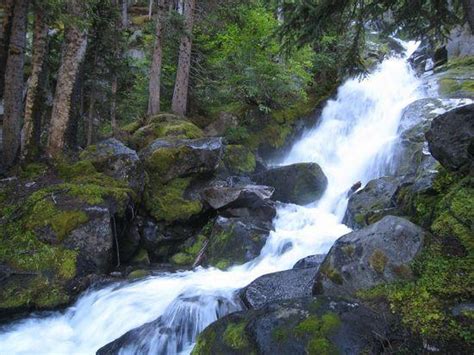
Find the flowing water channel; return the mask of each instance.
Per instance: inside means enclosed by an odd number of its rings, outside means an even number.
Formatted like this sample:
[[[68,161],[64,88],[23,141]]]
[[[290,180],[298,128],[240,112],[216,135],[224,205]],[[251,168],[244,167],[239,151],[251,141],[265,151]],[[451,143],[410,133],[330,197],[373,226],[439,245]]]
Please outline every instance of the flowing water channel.
[[[329,186],[319,202],[306,206],[280,205],[274,223],[275,230],[270,235],[259,257],[243,265],[232,267],[225,271],[199,267],[191,271],[161,274],[133,282],[119,283],[85,293],[76,303],[65,311],[34,315],[0,329],[0,354],[93,354],[100,348],[130,330],[160,317],[157,326],[141,335],[137,341],[121,350],[121,354],[186,354],[191,351],[197,335],[208,325],[225,314],[240,309],[235,292],[261,275],[291,268],[300,259],[308,255],[326,253],[337,238],[351,230],[341,223],[347,204],[347,192],[355,182],[360,181],[364,184],[388,171],[402,111],[407,105],[423,96],[419,81],[405,60],[417,47],[416,42],[403,43],[406,48],[405,56],[388,58],[363,80],[350,79],[339,88],[337,98],[328,102],[317,127],[305,134],[280,163],[318,162],[328,177]]]

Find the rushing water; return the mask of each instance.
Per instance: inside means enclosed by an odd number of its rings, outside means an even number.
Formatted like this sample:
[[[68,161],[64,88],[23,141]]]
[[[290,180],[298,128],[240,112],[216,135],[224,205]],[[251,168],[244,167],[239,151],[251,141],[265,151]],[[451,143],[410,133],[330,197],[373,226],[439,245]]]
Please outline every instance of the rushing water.
[[[390,164],[392,147],[403,108],[422,96],[418,89],[420,84],[403,58],[394,57],[384,61],[374,72],[363,80],[351,79],[339,88],[337,99],[329,102],[323,112],[319,126],[309,132],[297,143],[282,163],[318,162],[330,180],[327,190],[319,202],[307,206],[285,205],[279,207],[274,221],[275,231],[271,233],[259,257],[246,264],[221,271],[214,268],[197,268],[191,271],[163,274],[134,282],[117,284],[86,293],[71,307],[65,311],[26,319],[0,330],[0,354],[33,354],[43,353],[66,354],[90,354],[133,328],[161,317],[152,330],[142,335],[141,340],[121,350],[122,354],[135,353],[189,353],[198,333],[220,316],[239,309],[235,292],[261,275],[291,268],[299,259],[311,254],[326,253],[336,239],[351,230],[341,223],[347,202],[346,193],[356,181],[364,182],[384,174]],[[408,57],[416,47],[416,43],[405,43]]]

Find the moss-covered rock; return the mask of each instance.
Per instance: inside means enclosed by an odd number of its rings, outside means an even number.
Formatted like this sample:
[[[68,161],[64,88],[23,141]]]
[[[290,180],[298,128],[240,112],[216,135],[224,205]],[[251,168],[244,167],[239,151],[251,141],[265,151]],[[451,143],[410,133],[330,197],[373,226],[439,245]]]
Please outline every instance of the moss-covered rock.
[[[381,345],[374,337],[374,333],[387,335],[386,322],[362,305],[341,300],[333,300],[322,297],[317,300],[309,298],[301,298],[278,302],[270,302],[261,309],[244,311],[231,314],[212,324],[201,333],[192,354],[315,354],[336,354],[343,353],[349,349],[355,353],[379,353]]]
[[[230,172],[236,174],[245,174],[251,173],[255,170],[256,166],[256,159],[254,154],[247,147],[240,145],[229,145],[225,147],[224,156],[224,161],[225,165]]]
[[[472,76],[472,67],[474,64],[474,57],[461,57],[463,58],[450,59],[448,63],[444,66],[437,69],[438,72],[442,72],[438,76],[438,80],[439,94],[444,97],[453,98],[460,98],[465,97],[470,98],[474,98],[474,80]]]
[[[225,269],[232,265],[244,263],[253,259],[258,256],[271,230],[271,223],[259,220],[251,217],[243,218],[230,218],[218,217],[213,228],[206,251],[207,263],[221,269]]]
[[[144,148],[156,139],[170,137],[184,139],[195,139],[204,137],[202,130],[194,124],[183,117],[165,113],[154,116],[148,119],[144,126],[134,131],[132,140],[137,147]]]
[[[184,248],[181,252],[177,253],[171,257],[171,262],[176,265],[181,266],[191,266],[195,261],[198,255],[205,246],[207,245],[208,239],[205,235],[199,235],[193,240],[191,245]]]

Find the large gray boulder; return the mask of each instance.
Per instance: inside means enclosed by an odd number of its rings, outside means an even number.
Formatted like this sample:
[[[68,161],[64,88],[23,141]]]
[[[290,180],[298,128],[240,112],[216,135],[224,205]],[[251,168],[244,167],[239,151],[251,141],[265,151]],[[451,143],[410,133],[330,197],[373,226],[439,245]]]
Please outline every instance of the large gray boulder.
[[[402,181],[402,178],[392,177],[383,177],[371,181],[361,190],[351,195],[343,222],[353,229],[359,229],[363,227],[376,222],[386,215],[398,213],[395,199],[396,193]]]
[[[327,178],[319,165],[315,163],[300,163],[291,165],[272,168],[255,175],[254,179],[257,183],[274,187],[275,191],[273,195],[273,199],[283,202],[304,205],[315,201],[321,197],[327,186],[328,182]]]
[[[338,239],[327,255],[317,274],[313,290],[314,295],[322,294],[332,296],[353,297],[357,291],[371,288],[377,285],[411,277],[410,264],[422,249],[425,233],[423,229],[403,218],[392,216],[387,216],[378,222],[358,231],[350,233]]]
[[[220,354],[293,354],[297,355],[316,354],[357,354],[364,353],[377,354],[383,352],[383,345],[379,338],[389,341],[391,334],[388,322],[391,321],[360,304],[339,299],[320,297],[316,299],[308,297],[271,303],[262,308],[233,313],[220,319],[212,324],[201,333],[192,354],[197,355]]]
[[[136,152],[126,146],[115,138],[111,138],[89,147],[81,154],[81,159],[91,161],[97,171],[101,172],[118,180],[126,182],[133,191],[140,193],[143,191],[144,183],[144,171],[143,166]]]
[[[434,120],[429,131],[426,134],[431,154],[447,169],[451,171],[456,171],[463,170],[468,171],[473,168],[474,158],[474,104],[470,104],[453,110],[439,116]]]
[[[158,139],[154,141],[146,148],[140,152],[140,157],[144,161],[146,170],[156,182],[165,183],[179,177],[188,176],[194,174],[207,174],[214,173],[217,168],[222,157],[223,149],[222,138],[203,138],[201,139]]]
[[[240,294],[243,303],[249,308],[257,309],[262,308],[265,304],[277,301],[311,296],[315,276],[318,269],[316,266],[311,268],[293,269],[264,275],[258,278],[242,290]]]

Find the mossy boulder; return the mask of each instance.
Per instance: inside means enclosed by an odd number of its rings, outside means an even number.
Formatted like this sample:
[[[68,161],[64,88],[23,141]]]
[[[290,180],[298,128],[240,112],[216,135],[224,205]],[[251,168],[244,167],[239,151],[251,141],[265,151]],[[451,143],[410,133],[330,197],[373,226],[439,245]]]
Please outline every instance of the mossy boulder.
[[[363,229],[348,234],[339,238],[329,252],[318,271],[313,289],[313,295],[321,295],[354,297],[359,290],[366,290],[379,284],[402,280],[411,275],[410,266],[417,255],[421,252],[426,234],[423,229],[403,218],[392,216],[386,216],[381,220]],[[407,269],[407,272],[399,273],[403,269]]]
[[[320,198],[326,189],[328,182],[327,178],[318,164],[314,163],[300,163],[291,165],[272,168],[253,176],[254,180],[260,184],[271,186],[275,188],[273,199],[287,203],[293,203],[303,205],[313,202]]]
[[[353,229],[359,229],[368,225],[376,222],[388,214],[392,215],[401,213],[397,209],[395,196],[403,180],[395,177],[383,177],[371,181],[361,190],[351,195],[349,199],[348,206],[343,221],[347,225]]]
[[[145,164],[145,168],[149,175],[152,183],[166,183],[175,178],[182,177],[186,177],[193,174],[212,174],[217,168],[222,157],[223,149],[222,139],[218,138],[206,138],[202,139],[180,139],[176,140],[164,139],[159,139],[150,144],[140,155]]]
[[[433,122],[430,129],[426,134],[431,154],[447,169],[453,171],[463,170],[468,171],[473,171],[474,165],[474,104],[472,104],[455,109],[437,117]]]
[[[147,146],[156,139],[163,138],[168,138],[172,137],[178,139],[193,139],[202,138],[204,135],[201,129],[194,124],[183,117],[178,116],[171,114],[165,113],[150,117],[145,124],[140,128],[134,131],[132,139],[133,143],[139,148],[143,148]]]
[[[256,159],[254,154],[251,150],[244,146],[240,145],[229,145],[225,147],[224,156],[224,162],[227,169],[233,174],[248,174],[254,172],[256,168]]]
[[[124,182],[139,195],[143,191],[144,181],[144,173],[143,166],[136,152],[126,146],[115,138],[111,138],[94,145],[87,147],[80,155],[81,160],[90,161],[98,172],[102,173],[115,179]]]
[[[310,354],[316,355],[345,353],[348,349],[355,353],[379,353],[382,349],[382,345],[375,336],[383,334],[384,338],[388,335],[387,321],[362,305],[323,297],[315,299],[309,297],[270,303],[259,309],[234,313],[220,319],[204,330],[199,336],[195,347],[191,353],[195,355],[214,354]]]
[[[438,85],[438,91],[440,96],[446,98],[474,98],[474,80],[472,76],[472,66],[474,62],[474,57],[472,56],[459,58],[450,59],[445,66],[438,68],[436,78]]]
[[[125,217],[125,212],[132,199],[133,192],[124,182],[99,173],[89,161],[72,164],[63,163],[58,166],[59,176],[51,169],[33,180],[12,179],[0,186],[2,198],[0,205],[1,216],[0,241],[0,264],[11,270],[3,280],[5,286],[0,290],[0,316],[31,309],[52,308],[67,304],[87,283],[87,275],[107,273],[113,265],[114,251],[114,240],[111,219],[119,220]]]
[[[272,228],[271,222],[263,221],[253,217],[235,218],[230,218],[218,217],[213,228],[206,251],[206,264],[224,269],[236,264],[242,264],[255,258],[259,255]]]

